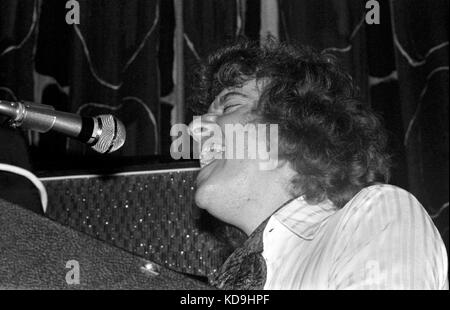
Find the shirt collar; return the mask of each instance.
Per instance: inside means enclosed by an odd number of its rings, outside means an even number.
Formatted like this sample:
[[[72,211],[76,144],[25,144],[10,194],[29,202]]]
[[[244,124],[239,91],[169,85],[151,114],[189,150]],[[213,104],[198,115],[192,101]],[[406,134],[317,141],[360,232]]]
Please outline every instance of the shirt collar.
[[[301,196],[293,200],[276,212],[275,212],[274,217],[278,220],[291,231],[303,239],[312,240],[315,236],[322,224],[324,224],[331,215],[335,213],[337,209],[331,201],[326,200],[318,204],[310,204],[306,202],[303,196]]]

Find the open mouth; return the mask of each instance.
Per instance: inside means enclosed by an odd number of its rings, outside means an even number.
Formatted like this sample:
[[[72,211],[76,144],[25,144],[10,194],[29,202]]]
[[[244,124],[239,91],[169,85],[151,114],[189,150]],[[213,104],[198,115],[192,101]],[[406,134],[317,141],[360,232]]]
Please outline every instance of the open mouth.
[[[217,143],[210,143],[208,144],[203,146],[200,155],[200,167],[203,168],[207,166],[217,159],[223,159],[223,154],[225,151],[225,146],[222,145]]]

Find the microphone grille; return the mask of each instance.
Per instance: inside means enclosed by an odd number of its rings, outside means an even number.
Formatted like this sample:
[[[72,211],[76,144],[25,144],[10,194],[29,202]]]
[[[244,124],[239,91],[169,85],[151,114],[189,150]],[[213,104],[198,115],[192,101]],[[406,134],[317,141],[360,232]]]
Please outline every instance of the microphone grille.
[[[125,127],[122,122],[111,115],[100,115],[94,118],[97,120],[100,134],[99,134],[97,142],[91,148],[100,153],[110,153],[115,151],[122,147],[125,141],[126,137],[126,132]]]

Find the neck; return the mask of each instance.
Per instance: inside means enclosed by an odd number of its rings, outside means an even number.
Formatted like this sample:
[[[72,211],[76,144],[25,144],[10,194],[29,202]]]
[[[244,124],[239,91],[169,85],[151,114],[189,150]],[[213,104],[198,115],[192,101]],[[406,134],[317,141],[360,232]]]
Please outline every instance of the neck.
[[[241,205],[238,212],[234,217],[235,221],[233,224],[239,228],[249,236],[256,228],[283,206],[294,198],[291,191],[292,187],[291,180],[297,174],[287,162],[280,162],[276,170],[272,170],[266,174],[260,174],[259,177],[251,180],[253,185],[249,191],[250,193],[247,197],[245,205]],[[239,202],[245,201],[242,199],[238,199]]]
[[[258,198],[249,203],[246,207],[247,212],[244,212],[247,214],[241,214],[239,218],[241,219],[237,226],[248,236],[260,225],[268,218],[273,215],[276,211],[289,202],[294,198],[290,194],[283,190],[265,190],[264,193],[259,194]],[[277,189],[272,186],[272,189]]]

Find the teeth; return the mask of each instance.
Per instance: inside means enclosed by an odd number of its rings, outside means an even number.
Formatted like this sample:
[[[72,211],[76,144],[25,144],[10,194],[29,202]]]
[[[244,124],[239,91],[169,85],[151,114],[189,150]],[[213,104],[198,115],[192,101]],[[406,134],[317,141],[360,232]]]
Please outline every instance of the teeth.
[[[210,145],[209,150],[211,152],[223,152],[225,147],[221,145],[214,143]]]
[[[222,158],[221,154],[225,151],[225,146],[222,145],[217,143],[212,143],[203,147],[203,149],[200,155],[200,164],[201,168],[209,164],[216,159],[218,159]]]

